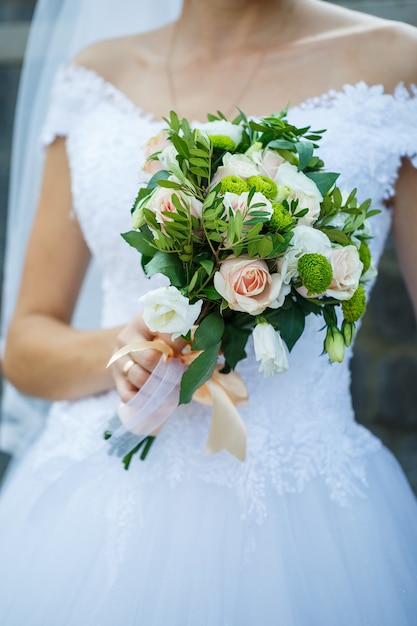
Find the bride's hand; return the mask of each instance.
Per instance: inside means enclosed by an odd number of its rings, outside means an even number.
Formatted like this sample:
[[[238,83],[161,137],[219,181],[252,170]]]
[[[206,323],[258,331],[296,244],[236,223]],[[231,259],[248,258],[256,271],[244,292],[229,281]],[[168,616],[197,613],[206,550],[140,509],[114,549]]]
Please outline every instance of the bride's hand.
[[[161,351],[150,349],[146,350],[130,353],[116,361],[110,368],[115,384],[116,389],[120,397],[123,402],[128,402],[145,383],[156,366],[161,356]],[[118,334],[116,340],[116,347],[115,351],[131,343],[143,341],[151,341],[157,338],[160,338],[173,347],[176,352],[180,351],[184,345],[184,341],[180,340],[172,341],[170,335],[157,334],[150,331],[143,320],[142,313],[138,313],[131,320]]]

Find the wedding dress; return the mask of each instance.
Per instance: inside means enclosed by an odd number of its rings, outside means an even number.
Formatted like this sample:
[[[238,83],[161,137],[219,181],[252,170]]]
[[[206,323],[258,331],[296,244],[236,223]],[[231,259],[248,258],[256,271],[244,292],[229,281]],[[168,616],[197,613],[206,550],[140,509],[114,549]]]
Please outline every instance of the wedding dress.
[[[193,403],[177,409],[157,438],[145,462],[135,458],[126,472],[117,456],[109,456],[102,434],[120,403],[114,391],[80,400],[53,404],[44,434],[11,477],[0,500],[0,625],[5,626],[227,626],[414,626],[417,622],[417,503],[397,462],[380,441],[355,422],[350,397],[349,351],[344,363],[331,365],[322,354],[322,322],[310,315],[304,335],[289,355],[290,371],[265,380],[258,372],[251,345],[238,369],[247,386],[251,400],[240,411],[248,430],[248,455],[244,464],[225,452],[208,457],[203,455],[210,417],[207,407]],[[102,326],[108,327],[124,323],[138,310],[138,297],[156,284],[142,276],[138,255],[119,235],[130,228],[130,207],[137,191],[143,159],[141,148],[164,124],[138,108],[122,93],[91,70],[68,64],[58,73],[42,138],[46,146],[57,136],[66,136],[75,212],[103,277]],[[319,151],[329,170],[341,172],[340,186],[349,190],[357,186],[360,200],[370,197],[381,213],[373,219],[372,255],[377,263],[390,227],[391,213],[383,201],[392,195],[401,158],[408,155],[417,167],[417,91],[399,86],[393,95],[384,94],[383,87],[358,84],[311,99],[289,111],[289,120],[297,125],[326,130]]]

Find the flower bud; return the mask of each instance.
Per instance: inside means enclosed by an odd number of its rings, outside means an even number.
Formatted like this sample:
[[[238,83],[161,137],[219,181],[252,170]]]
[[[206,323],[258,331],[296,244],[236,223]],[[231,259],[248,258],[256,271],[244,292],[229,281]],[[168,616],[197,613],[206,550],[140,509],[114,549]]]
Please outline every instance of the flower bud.
[[[132,214],[132,228],[136,230],[143,226],[146,222],[144,215],[143,206],[138,206],[140,207],[136,208]]]
[[[351,345],[355,332],[355,324],[353,323],[349,323],[344,320],[342,324],[342,326],[341,330],[344,338],[345,346],[348,347]]]
[[[324,351],[328,354],[330,362],[342,362],[344,357],[345,346],[345,342],[344,337],[340,330],[335,326],[328,326],[326,337],[324,343]]]

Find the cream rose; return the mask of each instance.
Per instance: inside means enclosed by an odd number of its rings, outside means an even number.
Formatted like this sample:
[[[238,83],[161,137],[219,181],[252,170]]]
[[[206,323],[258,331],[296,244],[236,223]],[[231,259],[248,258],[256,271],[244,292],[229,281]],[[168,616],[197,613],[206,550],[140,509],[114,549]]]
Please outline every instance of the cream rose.
[[[227,192],[224,194],[223,203],[227,217],[231,212],[233,216],[238,212],[242,213],[243,221],[251,219],[251,209],[248,205],[248,200],[249,192],[244,192],[241,194],[236,194],[231,192]],[[259,211],[261,210],[267,213],[269,219],[272,217],[273,211],[271,202],[260,192],[255,192],[251,201],[251,206],[258,204],[264,205],[253,208],[253,211]]]
[[[202,299],[194,304],[190,304],[188,298],[182,295],[176,287],[172,286],[166,286],[150,291],[138,300],[144,305],[143,319],[145,323],[152,332],[172,333],[172,340],[188,333],[200,314],[202,306]]]
[[[168,134],[164,129],[155,136],[149,139],[143,148],[143,152],[146,160],[142,169],[148,174],[152,175],[164,168],[160,160],[160,158],[148,160],[151,155],[162,151],[172,145],[168,138]]]
[[[289,290],[288,286],[283,284],[282,276],[278,272],[271,275],[265,261],[258,259],[252,259],[243,256],[238,258],[232,257],[222,263],[219,271],[214,274],[214,285],[219,294],[226,300],[230,309],[247,313],[253,315],[257,315],[263,312],[267,307],[278,308],[282,305]]]
[[[202,211],[202,204],[199,200],[192,196],[184,195],[181,191],[160,187],[158,187],[152,194],[146,202],[146,208],[154,212],[158,223],[162,225],[171,219],[166,215],[164,215],[165,212],[172,213],[177,213],[177,210],[172,200],[172,196],[175,194],[179,199],[183,205],[187,206],[191,214],[201,219]]]
[[[163,149],[159,155],[158,159],[161,164],[163,169],[169,170],[172,164],[178,165],[178,162],[176,158],[178,153],[174,145],[170,143],[170,144]]]
[[[360,260],[357,248],[353,245],[333,247],[330,261],[332,265],[333,273],[333,279],[331,285],[325,292],[327,296],[332,297],[338,300],[347,300],[351,298],[358,287],[363,268],[363,264]]]
[[[313,181],[306,176],[303,172],[299,172],[296,167],[285,161],[278,169],[275,179],[276,184],[280,187],[288,187],[290,191],[286,199],[289,204],[294,200],[298,200],[298,210],[308,209],[308,213],[303,217],[298,219],[298,224],[310,226],[318,219],[320,212],[320,204],[323,198],[319,190]]]

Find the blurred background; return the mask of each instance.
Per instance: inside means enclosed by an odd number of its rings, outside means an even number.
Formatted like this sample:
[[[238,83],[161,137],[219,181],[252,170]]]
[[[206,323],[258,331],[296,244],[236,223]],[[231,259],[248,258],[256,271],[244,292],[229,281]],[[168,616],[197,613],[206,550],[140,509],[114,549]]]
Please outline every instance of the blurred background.
[[[376,286],[361,329],[357,338],[355,356],[352,363],[352,390],[357,419],[380,437],[399,459],[416,493],[417,492],[417,328],[409,300],[398,269],[394,247],[389,239],[382,261]],[[14,112],[20,72],[30,20],[35,6],[35,0],[0,0],[0,270],[2,274],[8,190],[9,164]],[[417,26],[417,0],[332,0],[337,4],[387,18],[407,22]],[[0,477],[9,457],[5,451],[0,451]]]

